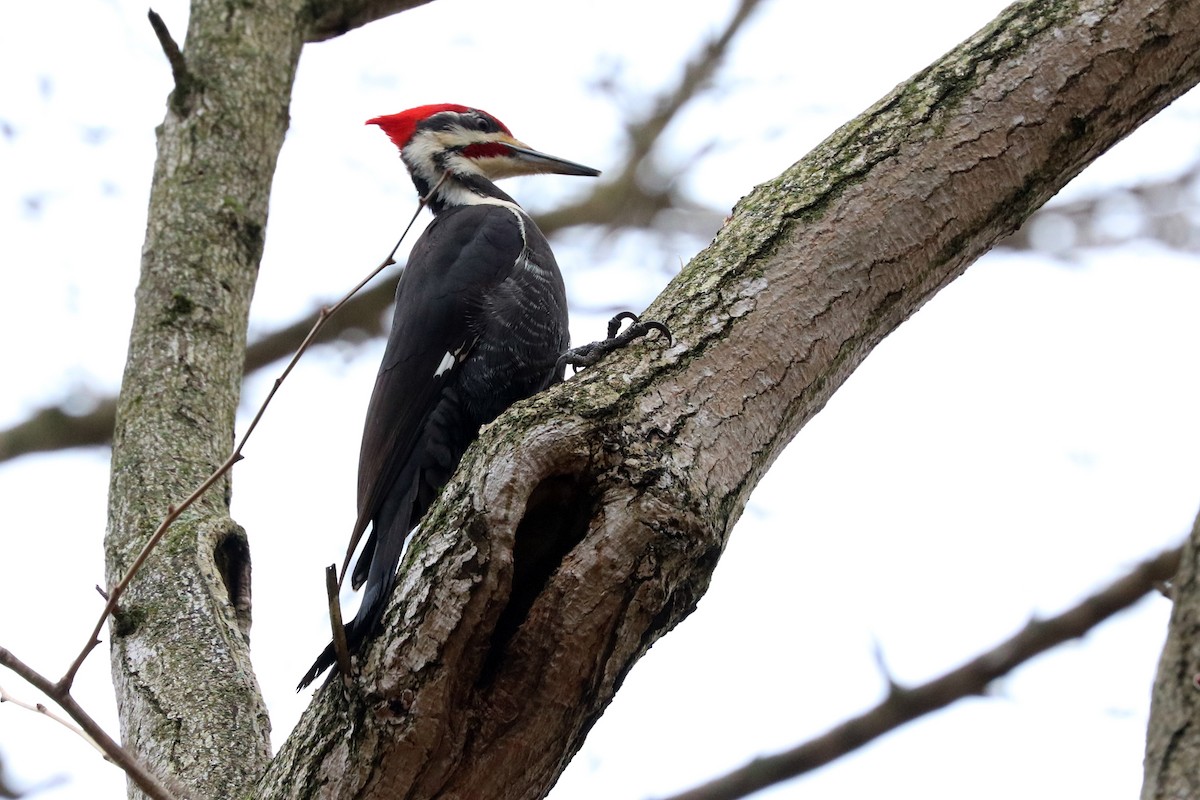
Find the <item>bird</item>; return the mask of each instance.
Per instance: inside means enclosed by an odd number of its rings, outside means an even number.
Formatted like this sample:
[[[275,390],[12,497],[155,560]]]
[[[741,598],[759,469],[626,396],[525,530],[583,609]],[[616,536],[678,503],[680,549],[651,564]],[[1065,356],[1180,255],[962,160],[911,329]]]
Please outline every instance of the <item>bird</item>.
[[[532,218],[494,182],[507,177],[544,173],[595,177],[599,170],[542,153],[514,138],[509,128],[487,111],[443,102],[369,119],[397,146],[417,191],[434,218],[415,244],[398,281],[391,330],[366,415],[359,460],[356,519],[342,572],[343,578],[357,544],[369,527],[370,533],[350,576],[353,589],[366,585],[356,617],[344,626],[348,650],[355,652],[375,633],[396,579],[396,570],[406,541],[480,429],[513,404],[562,380],[566,364],[593,364],[597,353],[585,349],[573,360],[569,346],[567,299],[563,279],[549,244]],[[303,689],[337,660],[333,642],[319,656],[297,687]]]

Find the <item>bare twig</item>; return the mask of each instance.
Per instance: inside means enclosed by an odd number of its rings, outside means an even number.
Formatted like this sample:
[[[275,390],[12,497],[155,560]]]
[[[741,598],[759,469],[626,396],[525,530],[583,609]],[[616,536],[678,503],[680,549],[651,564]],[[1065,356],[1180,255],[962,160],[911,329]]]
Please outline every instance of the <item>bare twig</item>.
[[[7,703],[44,716],[56,722],[81,738],[90,746],[96,749],[105,760],[111,761],[113,760],[96,741],[77,725],[51,710],[44,703],[32,703],[19,699],[11,694],[0,684],[0,703]]]
[[[340,583],[336,564],[331,564],[326,570],[326,586],[331,627],[332,631],[332,641],[339,671],[345,683],[349,686],[352,678],[351,665],[347,640],[340,608],[339,595],[339,587]]]
[[[6,667],[57,703],[80,727],[85,737],[90,739],[113,763],[120,767],[145,794],[154,800],[174,800],[178,796],[171,791],[139,761],[106,733],[103,729],[71,696],[69,690],[58,683],[52,682],[17,658],[7,649],[0,647],[0,665]]]
[[[307,4],[306,15],[309,19],[305,36],[306,42],[316,42],[328,40],[371,22],[427,3],[432,0],[316,0]]]
[[[179,46],[171,35],[162,17],[150,8],[147,14],[151,25],[171,68],[174,85],[174,89],[169,100],[170,107],[182,117],[191,110],[193,92],[196,87],[196,81],[188,69],[185,57]]]
[[[172,69],[173,76],[177,87],[187,80],[187,66],[182,51],[171,35],[162,17],[152,9],[148,9],[148,18]]]
[[[335,304],[321,310],[316,321],[281,374],[276,380],[229,457],[181,503],[169,507],[167,514],[132,563],[121,580],[108,592],[97,586],[97,590],[106,600],[105,607],[88,641],[60,680],[53,683],[18,659],[7,649],[0,647],[0,664],[10,669],[54,701],[78,724],[77,728],[39,704],[34,706],[18,703],[51,717],[90,741],[107,758],[122,768],[148,796],[157,800],[173,800],[174,795],[134,757],[104,732],[71,696],[71,689],[79,669],[92,650],[100,643],[99,635],[108,618],[116,608],[121,595],[174,521],[243,458],[242,451],[276,393],[328,319],[383,270],[394,263],[394,255],[427,202],[422,197],[412,218],[394,247],[384,260]],[[17,701],[0,690],[0,701]]]
[[[661,210],[686,207],[705,220],[697,226],[710,233],[720,225],[723,214],[717,210],[690,206],[667,179],[646,187],[644,163],[663,132],[694,97],[711,82],[733,39],[762,0],[743,0],[724,30],[702,46],[685,67],[677,85],[666,90],[650,103],[651,113],[626,127],[627,154],[623,163],[609,173],[616,176],[594,186],[578,203],[534,215],[540,229],[549,237],[565,229],[581,225],[600,225],[612,230],[624,227],[646,227]],[[0,432],[0,462],[33,453],[110,443],[114,425],[116,400],[105,396],[86,414],[70,414],[61,407],[47,406],[33,411],[28,418]],[[317,341],[328,341],[349,331],[365,331],[372,337],[382,333],[376,321],[392,301],[391,286],[379,285],[358,294],[345,307],[335,322],[325,325]],[[247,347],[244,372],[250,374],[292,353],[316,322],[309,311],[301,318],[266,334]]]
[[[672,186],[674,181],[666,179],[649,186],[645,176],[656,172],[647,168],[653,151],[667,128],[687,105],[709,84],[723,63],[733,40],[763,0],[741,0],[726,27],[703,46],[687,63],[677,84],[656,97],[647,116],[628,125],[625,131],[627,155],[614,177],[602,183],[578,202],[539,216],[538,221],[544,230],[583,224],[601,224],[614,228],[623,226],[647,227],[662,210],[687,205]],[[695,209],[719,223],[723,215],[708,209]]]
[[[98,400],[92,409],[82,414],[70,413],[60,406],[46,406],[35,411],[26,419],[0,432],[0,462],[34,453],[110,444],[115,421],[116,399],[110,396]],[[313,345],[326,343],[353,332],[363,332],[365,338],[378,336],[382,330],[377,321],[393,300],[393,287],[385,283],[360,291],[337,316],[328,320],[314,341]],[[319,315],[319,310],[306,313],[300,318],[255,340],[246,349],[243,374],[248,375],[292,354],[312,329]]]
[[[668,800],[733,800],[820,767],[917,718],[947,706],[960,699],[982,694],[990,683],[1039,654],[1072,639],[1079,638],[1101,622],[1132,605],[1177,571],[1182,552],[1182,546],[1159,554],[1065,612],[1045,620],[1031,620],[1020,632],[991,650],[940,677],[914,688],[903,688],[891,682],[887,698],[876,707],[841,724],[818,737],[785,752],[755,760],[745,766],[705,784],[675,795]]]
[[[394,263],[394,255],[427,202],[422,197],[412,218],[394,247],[384,260],[335,304],[321,310],[312,328],[275,382],[231,454],[209,477],[180,504],[170,507],[167,514],[148,540],[119,583],[110,590],[106,604],[90,638],[65,674],[56,685],[65,693],[69,692],[79,668],[90,653],[99,643],[99,635],[110,614],[114,611],[121,595],[174,521],[243,458],[242,450],[263,416],[272,399],[330,316],[336,313],[357,292],[386,268]]]

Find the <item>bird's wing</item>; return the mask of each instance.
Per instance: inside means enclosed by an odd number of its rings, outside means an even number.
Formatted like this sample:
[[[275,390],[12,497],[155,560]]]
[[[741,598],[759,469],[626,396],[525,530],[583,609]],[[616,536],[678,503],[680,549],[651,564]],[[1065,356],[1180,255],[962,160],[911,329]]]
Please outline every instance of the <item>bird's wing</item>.
[[[477,205],[448,210],[439,215],[417,242],[399,281],[391,333],[368,408],[360,454],[357,517],[342,570],[343,576],[360,538],[393,491],[407,491],[413,487],[396,485],[404,472],[418,466],[412,463],[425,423],[456,378],[459,368],[479,335],[471,322],[485,295],[509,273],[524,251],[523,223],[510,209],[493,205]],[[374,541],[362,555],[363,566],[371,560]]]

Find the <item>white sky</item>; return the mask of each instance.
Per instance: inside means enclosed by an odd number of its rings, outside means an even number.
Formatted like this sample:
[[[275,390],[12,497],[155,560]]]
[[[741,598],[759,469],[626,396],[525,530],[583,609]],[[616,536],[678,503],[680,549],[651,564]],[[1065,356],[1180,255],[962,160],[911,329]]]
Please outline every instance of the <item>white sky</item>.
[[[553,800],[630,800],[667,793],[807,738],[878,701],[885,688],[871,652],[877,642],[897,680],[914,683],[935,676],[1017,631],[1029,616],[1060,610],[1186,533],[1200,498],[1198,263],[1150,243],[1137,242],[1063,263],[1034,255],[988,255],[881,345],[789,448],[756,491],[699,610],[644,657],[552,795]],[[613,0],[591,16],[582,3],[441,1],[306,50],[296,85],[289,137],[282,154],[251,330],[264,332],[346,289],[381,259],[413,208],[412,190],[390,143],[362,120],[426,102],[455,101],[486,107],[534,147],[601,168],[613,168],[618,128],[730,12],[727,0],[646,3]],[[0,375],[0,425],[8,426],[44,403],[116,390],[123,362],[154,149],[171,77],[139,3],[114,0],[79,4],[7,3],[0,11],[0,184]],[[1130,797],[1138,791],[1150,686],[1168,611],[1166,600],[1151,598],[1086,638],[1022,668],[993,692],[912,725],[842,762],[762,795],[779,798],[899,795],[925,798]],[[721,209],[795,160],[836,127],[992,18],[1004,2],[775,2],[744,33],[716,94],[694,105],[670,131],[664,158],[681,165],[710,142],[719,145],[685,180],[696,196]],[[234,516],[250,533],[254,562],[254,659],[280,743],[308,700],[291,689],[327,637],[321,569],[340,557],[349,526],[361,420],[382,346],[312,353],[287,384],[235,472]],[[20,459],[0,466],[0,643],[56,678],[82,645],[99,611],[107,452],[90,450]],[[640,309],[703,243],[682,237],[662,246],[635,235],[608,243],[577,234],[556,246],[575,303]],[[0,754],[23,785],[62,780],[38,796],[55,800],[123,797],[124,776],[59,727],[8,705],[0,707]],[[1189,95],[1088,170],[1065,195],[1179,172],[1199,158],[1198,99]],[[117,732],[106,655],[101,647],[80,674],[79,699]],[[578,178],[513,181],[508,190],[534,210],[585,188]],[[186,2],[155,5],[180,40],[186,28]],[[616,101],[590,88],[616,64],[625,90]],[[244,413],[259,403],[278,369],[247,382]],[[575,340],[596,339],[604,319],[576,313]],[[6,672],[0,685],[26,700],[38,696]]]

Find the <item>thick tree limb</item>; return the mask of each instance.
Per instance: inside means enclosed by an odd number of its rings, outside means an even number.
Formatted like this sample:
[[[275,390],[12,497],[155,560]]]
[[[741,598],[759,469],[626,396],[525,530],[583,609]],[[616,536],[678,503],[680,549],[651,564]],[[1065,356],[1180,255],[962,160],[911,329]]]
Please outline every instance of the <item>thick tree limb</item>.
[[[759,758],[739,769],[683,793],[671,796],[668,800],[734,800],[823,766],[918,718],[965,698],[984,694],[989,684],[1040,654],[1073,639],[1080,638],[1097,625],[1140,600],[1174,575],[1180,563],[1182,547],[1163,552],[1061,614],[1044,620],[1031,620],[1022,630],[994,648],[938,678],[912,688],[893,685],[886,699],[870,710],[840,724],[820,736],[783,753]]]
[[[325,798],[444,797],[536,798],[546,792],[639,656],[693,608],[753,487],[772,461],[878,342],[1095,158],[1200,79],[1200,2],[1090,1],[1070,6],[1032,2],[1011,5],[996,21],[848,124],[787,172],[745,197],[713,244],[689,264],[646,313],[669,324],[679,343],[668,352],[628,350],[512,410],[484,431],[420,528],[386,618],[386,632],[368,649],[356,692],[325,685],[258,787],[263,799],[319,793]],[[545,560],[529,555],[534,543],[551,546]]]

